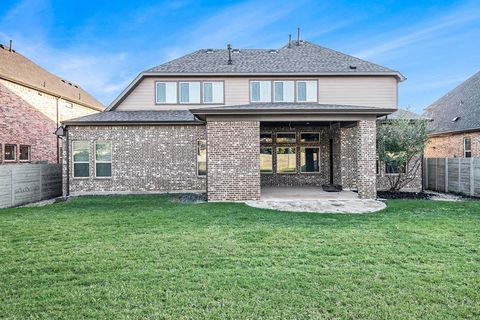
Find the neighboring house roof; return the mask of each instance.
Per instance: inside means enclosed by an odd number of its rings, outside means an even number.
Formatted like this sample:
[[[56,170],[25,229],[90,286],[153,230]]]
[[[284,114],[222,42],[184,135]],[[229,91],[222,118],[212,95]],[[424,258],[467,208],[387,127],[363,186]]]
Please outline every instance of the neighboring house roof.
[[[399,109],[391,114],[381,118],[378,120],[396,120],[400,119],[413,120],[430,120],[429,118],[419,115],[418,114],[407,109],[400,109],[399,107]]]
[[[237,75],[272,76],[284,75],[301,76],[336,75],[346,76],[375,75],[394,76],[401,81],[406,79],[400,72],[306,41],[300,41],[299,46],[294,40],[291,45],[286,45],[279,49],[239,49],[237,53],[231,52],[232,64],[228,64],[228,49],[201,49],[181,57],[144,71],[137,76],[130,84],[111,104],[108,109],[113,109],[122,102],[125,96],[134,89],[144,76],[221,76],[225,75],[230,76]]]
[[[147,123],[151,124],[160,123],[202,123],[194,117],[194,116],[189,110],[166,110],[164,111],[113,111],[97,113],[78,118],[68,120],[61,122],[65,125],[81,125],[104,124],[142,124]]]
[[[456,132],[480,130],[480,71],[433,103],[425,109],[424,116],[433,119],[429,126],[431,134],[440,134]]]
[[[0,46],[0,78],[26,86],[45,93],[60,97],[63,99],[100,111],[104,110],[104,106],[92,96],[78,85],[57,76],[49,72],[14,50],[11,51],[7,48]]]

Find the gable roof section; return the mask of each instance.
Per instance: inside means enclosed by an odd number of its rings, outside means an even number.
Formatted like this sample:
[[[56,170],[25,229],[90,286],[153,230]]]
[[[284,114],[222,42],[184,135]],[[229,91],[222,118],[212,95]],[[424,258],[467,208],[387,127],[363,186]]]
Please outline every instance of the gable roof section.
[[[76,103],[89,108],[100,111],[104,110],[104,106],[100,102],[79,86],[55,75],[47,71],[16,51],[10,51],[0,46],[0,78],[26,86],[45,93],[60,97],[71,102]]]
[[[470,131],[480,130],[480,71],[433,103],[425,109],[424,116],[432,119],[429,125],[431,134],[439,134],[455,132]]]
[[[395,76],[398,80],[402,81],[406,78],[399,72],[358,58],[302,40],[298,46],[294,40],[290,46],[286,45],[277,50],[261,49],[239,49],[238,53],[232,52],[232,63],[228,64],[228,49],[202,49],[144,71],[137,76],[130,84],[111,104],[107,109],[113,109],[122,102],[125,96],[136,87],[137,83],[145,76],[220,76],[225,75],[230,76],[235,75],[276,76],[280,75],[305,76],[330,75],[350,75],[355,76],[364,75],[374,75]]]

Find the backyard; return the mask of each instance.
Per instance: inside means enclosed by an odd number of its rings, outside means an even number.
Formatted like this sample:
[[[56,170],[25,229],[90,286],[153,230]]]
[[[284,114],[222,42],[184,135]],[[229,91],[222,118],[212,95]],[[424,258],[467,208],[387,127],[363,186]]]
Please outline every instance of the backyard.
[[[429,319],[478,319],[480,315],[480,201],[445,202],[424,200],[389,200],[387,209],[377,213],[354,215],[279,212],[252,208],[240,203],[213,203],[191,204],[180,203],[170,196],[112,196],[108,197],[86,197],[44,207],[17,208],[0,210],[0,318],[155,318],[190,319],[203,318],[258,319],[262,318]]]

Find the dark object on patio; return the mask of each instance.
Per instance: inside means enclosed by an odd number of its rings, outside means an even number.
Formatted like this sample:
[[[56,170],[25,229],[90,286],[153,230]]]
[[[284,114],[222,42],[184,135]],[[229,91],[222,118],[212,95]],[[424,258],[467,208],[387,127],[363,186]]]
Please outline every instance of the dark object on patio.
[[[342,186],[338,184],[324,184],[323,186],[322,184],[322,189],[327,192],[338,192],[342,191]]]
[[[429,199],[432,195],[427,193],[421,192],[412,192],[390,191],[377,191],[377,196],[378,198],[387,199]]]

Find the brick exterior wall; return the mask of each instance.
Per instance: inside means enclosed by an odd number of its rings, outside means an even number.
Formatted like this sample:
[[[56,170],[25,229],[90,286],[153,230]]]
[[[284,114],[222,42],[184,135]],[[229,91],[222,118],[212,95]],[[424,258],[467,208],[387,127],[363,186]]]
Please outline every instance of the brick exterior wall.
[[[357,129],[358,134],[357,155],[357,186],[359,199],[376,199],[376,120],[360,120]]]
[[[425,157],[429,158],[460,157],[464,157],[464,148],[463,150],[464,143],[463,138],[470,138],[471,140],[472,157],[480,157],[480,130],[475,132],[452,134],[441,136],[430,137],[426,145],[425,152]]]
[[[7,164],[12,162],[3,162],[4,144],[17,144],[17,161],[18,159],[19,145],[30,145],[31,162],[44,161],[51,163],[57,163],[57,139],[54,133],[57,128],[57,98],[39,91],[0,78],[0,118],[3,120],[0,124],[0,142],[1,146],[0,155],[0,164]],[[58,121],[79,117],[89,114],[98,112],[98,111],[73,103],[59,99],[58,104]],[[62,145],[62,140],[58,140],[60,148]],[[16,161],[16,163],[25,163]]]
[[[209,201],[232,201],[255,200],[260,198],[260,166],[259,150],[260,144],[259,140],[260,128],[260,123],[257,121],[207,121],[207,155],[208,183],[207,192]]]
[[[334,138],[334,183],[340,183],[340,149],[339,145],[340,137],[340,131],[338,126],[334,126],[331,131],[328,127],[308,126],[282,127],[273,127],[261,126],[261,132],[267,132],[272,133],[272,137],[275,137],[277,132],[296,132],[297,142],[292,144],[286,143],[276,143],[274,138],[274,144],[266,143],[260,145],[263,147],[273,147],[274,151],[273,158],[273,173],[261,173],[261,186],[319,186],[329,183],[330,162],[329,161],[330,154],[329,145],[329,139]],[[297,168],[297,173],[276,173],[277,162],[276,155],[276,147],[296,147],[296,161],[298,169],[300,162],[300,152],[299,148],[304,147],[319,147],[320,151],[320,172],[316,173],[300,173]],[[315,133],[320,133],[320,141],[313,143],[300,143],[300,135],[302,132]]]
[[[56,137],[54,134],[56,127],[55,122],[50,119],[34,107],[22,99],[0,83],[0,146],[0,164],[11,164],[26,163],[19,161],[19,153],[20,145],[30,145],[30,162],[43,161],[47,161],[51,163],[56,163],[57,159],[56,146]],[[16,162],[5,162],[3,153],[5,144],[12,144],[16,145]]]
[[[340,135],[340,174],[341,180],[340,184],[342,185],[344,189],[356,189],[357,177],[357,145],[358,141],[357,136],[357,127],[345,127],[341,128]]]
[[[69,173],[69,190],[71,195],[80,194],[115,193],[173,192],[201,192],[206,190],[206,177],[197,177],[197,141],[206,138],[205,125],[159,125],[155,126],[68,126],[68,133],[69,154],[71,160],[73,140],[89,140],[90,176],[87,178],[73,178],[72,163],[64,160],[64,181]],[[107,140],[112,142],[112,178],[95,178],[94,140]]]
[[[422,167],[419,168],[415,176],[412,171],[408,171],[408,167],[414,168],[415,161],[422,161],[422,158],[412,160],[407,167],[407,171],[412,179],[409,183],[402,188],[403,191],[420,192],[422,189]],[[379,170],[377,176],[377,190],[382,190],[382,191],[390,189],[389,177],[394,176],[391,174],[387,174],[385,171],[385,165],[383,162],[379,162]]]

